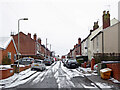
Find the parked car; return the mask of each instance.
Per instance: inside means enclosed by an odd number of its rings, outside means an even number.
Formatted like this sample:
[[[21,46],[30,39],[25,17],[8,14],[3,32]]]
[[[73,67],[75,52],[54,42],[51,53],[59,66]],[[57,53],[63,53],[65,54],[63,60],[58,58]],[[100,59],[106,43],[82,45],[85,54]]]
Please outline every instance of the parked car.
[[[34,60],[34,58],[24,57],[26,58],[23,58],[19,59],[19,64],[24,65],[32,64],[32,63]],[[17,60],[13,63],[18,64],[18,60]]]
[[[52,61],[51,60],[47,58],[48,59],[44,59],[45,66],[46,65],[51,65],[52,63]]]
[[[77,68],[78,66],[78,61],[77,63],[76,59],[69,59],[68,61],[67,59],[66,66],[66,67],[71,68]]]
[[[63,63],[64,66],[66,66],[66,61],[67,63],[68,59],[65,59]]]
[[[52,63],[54,63],[54,59],[51,59]]]
[[[35,70],[34,69],[43,71],[44,69],[45,71],[46,67],[44,63],[43,64],[43,60],[35,59],[36,60],[32,63],[31,68],[31,70]]]
[[[65,63],[63,62],[67,59],[62,59],[62,63]]]

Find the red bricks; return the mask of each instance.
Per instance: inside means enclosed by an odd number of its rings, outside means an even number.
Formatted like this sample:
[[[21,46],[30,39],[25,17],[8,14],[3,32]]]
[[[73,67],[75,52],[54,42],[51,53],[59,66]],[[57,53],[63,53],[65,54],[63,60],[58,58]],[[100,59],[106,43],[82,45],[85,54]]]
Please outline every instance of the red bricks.
[[[0,77],[1,75],[0,80],[3,79],[7,78],[13,75],[14,73],[13,69],[12,68],[8,69],[0,70]]]
[[[112,69],[113,74],[113,78],[114,78],[120,81],[120,63],[110,63],[112,64],[107,64],[107,67],[111,69]]]
[[[20,53],[23,55],[35,55],[35,41],[28,35],[26,35],[22,32],[19,33],[20,39]],[[13,36],[17,49],[18,47],[18,34],[17,34]]]
[[[96,59],[92,58],[91,63],[91,70],[94,70],[95,60]]]
[[[21,67],[19,68],[20,72],[25,70],[31,67],[31,65],[26,65],[25,67]]]

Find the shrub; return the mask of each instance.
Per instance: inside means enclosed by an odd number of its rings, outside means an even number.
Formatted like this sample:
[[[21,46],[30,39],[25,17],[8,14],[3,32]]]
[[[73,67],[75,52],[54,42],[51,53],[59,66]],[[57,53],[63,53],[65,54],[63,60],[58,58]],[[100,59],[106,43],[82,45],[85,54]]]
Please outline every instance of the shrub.
[[[2,65],[10,65],[11,64],[11,60],[6,56],[4,56],[2,61]]]

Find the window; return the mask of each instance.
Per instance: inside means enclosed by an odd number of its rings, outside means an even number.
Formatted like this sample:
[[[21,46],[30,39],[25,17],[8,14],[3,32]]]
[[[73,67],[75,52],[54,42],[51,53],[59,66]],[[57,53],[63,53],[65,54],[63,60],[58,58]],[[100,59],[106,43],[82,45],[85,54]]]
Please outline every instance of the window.
[[[16,60],[16,54],[14,54],[14,60]]]
[[[8,52],[8,58],[11,59],[11,52]]]

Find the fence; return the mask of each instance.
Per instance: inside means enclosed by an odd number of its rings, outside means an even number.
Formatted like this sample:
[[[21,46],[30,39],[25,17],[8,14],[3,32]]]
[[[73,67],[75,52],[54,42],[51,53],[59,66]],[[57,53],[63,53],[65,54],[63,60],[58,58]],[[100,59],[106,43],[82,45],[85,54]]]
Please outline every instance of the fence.
[[[96,63],[100,63],[102,61],[120,61],[120,53],[94,53],[94,56]]]

